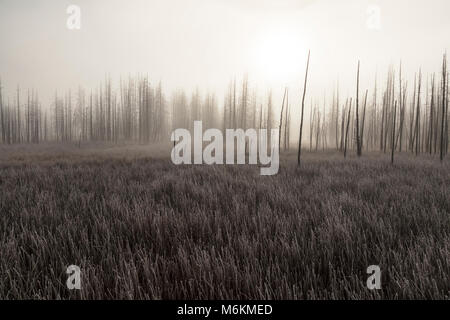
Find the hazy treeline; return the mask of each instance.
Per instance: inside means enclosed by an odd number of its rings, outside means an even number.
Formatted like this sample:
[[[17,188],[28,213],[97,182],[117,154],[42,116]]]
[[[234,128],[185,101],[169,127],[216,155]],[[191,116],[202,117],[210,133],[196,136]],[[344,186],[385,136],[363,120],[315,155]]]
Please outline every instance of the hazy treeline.
[[[119,88],[113,91],[110,79],[102,83],[97,90],[88,92],[81,87],[75,92],[69,91],[63,95],[56,93],[50,107],[43,106],[34,90],[25,93],[18,87],[16,96],[12,102],[1,97],[1,84],[0,88],[0,113],[1,141],[8,144],[19,143],[37,143],[47,141],[72,142],[89,141],[105,141],[109,142],[128,141],[147,142],[168,141],[171,131],[176,128],[185,128],[192,129],[194,120],[202,120],[204,128],[222,127],[231,128],[244,128],[261,126],[270,127],[269,123],[274,123],[271,94],[268,99],[268,109],[261,105],[256,107],[257,95],[255,90],[250,98],[247,78],[243,79],[242,92],[236,86],[236,80],[230,87],[230,93],[226,96],[223,117],[221,115],[217,97],[214,93],[201,94],[198,88],[189,96],[183,90],[177,90],[168,98],[160,82],[155,86],[151,85],[147,78],[131,78],[126,81],[121,80]]]
[[[75,94],[70,91],[63,95],[55,94],[52,105],[48,108],[43,107],[34,91],[27,91],[25,102],[21,98],[19,87],[14,103],[4,102],[0,97],[0,123],[3,143],[37,143],[45,141],[58,141],[62,142],[101,141],[116,142],[120,140],[147,142],[161,140],[169,129],[169,116],[167,112],[167,102],[160,84],[153,88],[145,77],[141,79],[131,79],[127,82],[121,81],[119,90],[114,92],[109,79],[96,90],[88,93],[80,87]]]
[[[37,143],[45,141],[73,142],[100,141],[114,142],[129,141],[144,143],[169,140],[170,132],[176,128],[192,128],[194,120],[203,120],[203,128],[280,128],[280,146],[286,150],[292,141],[291,137],[293,113],[297,117],[300,111],[292,108],[288,88],[284,89],[283,101],[273,101],[271,90],[262,99],[255,88],[250,87],[246,74],[241,81],[231,80],[220,108],[215,93],[201,94],[198,88],[190,96],[180,89],[168,96],[163,90],[161,83],[151,84],[145,76],[121,80],[118,88],[114,89],[108,78],[93,92],[80,88],[75,92],[69,91],[63,94],[55,93],[54,100],[50,106],[42,107],[36,91],[25,91],[17,87],[17,93],[13,100],[3,98],[0,85],[0,112],[1,142],[6,144],[21,143]],[[373,88],[360,88],[360,63],[356,70],[356,87],[354,96],[342,97],[337,83],[329,104],[324,96],[323,103],[310,99],[308,128],[303,136],[309,139],[309,150],[315,151],[333,148],[342,151],[346,156],[348,150],[356,150],[359,156],[363,150],[378,150],[383,152],[408,151],[418,154],[426,152],[432,154],[439,153],[442,158],[448,151],[449,138],[448,123],[448,72],[444,55],[441,72],[424,77],[419,69],[412,84],[402,77],[401,62],[397,70],[390,66],[385,83],[379,84],[375,79]]]
[[[414,83],[410,83],[402,78],[401,63],[396,74],[394,67],[390,68],[384,85],[381,89],[375,80],[373,89],[359,90],[359,63],[357,71],[357,88],[354,97],[340,97],[338,83],[332,96],[331,110],[327,112],[326,105],[311,102],[310,115],[309,142],[310,150],[317,150],[329,148],[335,148],[345,152],[347,148],[355,149],[360,154],[362,149],[371,150],[379,150],[383,152],[398,151],[409,151],[417,154],[426,152],[432,154],[441,153],[445,155],[448,151],[449,137],[448,124],[448,73],[446,63],[446,57],[444,56],[442,71],[439,75],[433,74],[427,77],[424,82],[421,70],[416,73]]]

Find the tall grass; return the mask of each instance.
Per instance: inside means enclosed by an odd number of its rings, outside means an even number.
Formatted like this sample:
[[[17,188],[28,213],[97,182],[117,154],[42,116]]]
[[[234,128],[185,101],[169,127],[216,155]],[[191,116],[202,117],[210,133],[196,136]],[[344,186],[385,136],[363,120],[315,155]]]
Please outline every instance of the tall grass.
[[[351,156],[344,161],[338,153],[303,154],[301,168],[297,168],[295,153],[286,155],[278,176],[262,177],[255,166],[173,166],[169,160],[151,156],[152,151],[116,148],[114,152],[79,150],[52,151],[51,146],[45,153],[3,148],[0,163],[0,298],[11,299],[253,299],[375,299],[450,298],[450,163],[439,164],[424,155],[412,160],[399,154],[392,166],[387,155],[367,154],[359,160]],[[373,264],[380,265],[382,272],[382,290],[369,291],[366,287],[366,268]],[[81,266],[81,291],[71,291],[66,288],[66,267],[72,264]]]

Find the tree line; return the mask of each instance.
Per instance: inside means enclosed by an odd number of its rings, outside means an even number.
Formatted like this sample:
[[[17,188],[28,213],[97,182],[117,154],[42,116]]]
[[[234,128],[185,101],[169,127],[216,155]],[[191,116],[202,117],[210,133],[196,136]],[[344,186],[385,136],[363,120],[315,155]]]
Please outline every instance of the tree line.
[[[371,94],[368,88],[361,93],[360,86],[360,64],[359,60],[356,68],[355,95],[345,98],[343,102],[339,93],[339,83],[337,83],[332,96],[331,110],[327,109],[325,98],[322,106],[315,102],[311,102],[309,118],[309,151],[315,151],[333,148],[342,152],[345,158],[350,150],[355,150],[358,156],[362,155],[363,150],[372,151],[378,150],[384,153],[391,153],[391,159],[394,163],[394,152],[410,152],[416,155],[421,153],[438,154],[442,161],[448,151],[449,142],[448,95],[448,74],[446,53],[442,61],[442,69],[439,75],[433,74],[424,81],[421,70],[416,73],[412,89],[408,90],[409,82],[402,77],[402,66],[400,62],[397,74],[391,65],[388,72],[385,85],[381,90],[381,101],[379,101],[379,90],[376,79]],[[301,114],[300,135],[301,137],[304,118],[303,112],[305,95],[303,94]],[[306,92],[307,72],[305,82],[303,93]]]
[[[335,148],[346,156],[351,149],[360,157],[364,150],[390,153],[393,162],[395,152],[410,152],[417,155],[421,153],[438,154],[442,160],[448,152],[449,139],[448,120],[448,75],[446,54],[443,56],[441,73],[428,76],[424,82],[421,70],[417,71],[413,85],[402,77],[402,66],[400,62],[397,73],[392,65],[389,69],[384,86],[379,88],[376,78],[372,89],[360,90],[361,65],[359,60],[356,67],[355,94],[342,100],[337,82],[332,95],[331,104],[327,104],[325,96],[323,103],[311,100],[309,108],[309,120],[307,124],[305,108],[310,54],[307,63],[300,110],[292,109],[292,103],[289,99],[289,89],[285,87],[281,106],[273,100],[271,90],[262,99],[256,90],[250,87],[247,74],[239,83],[234,79],[229,83],[221,109],[215,93],[200,94],[199,88],[189,95],[182,90],[178,90],[167,96],[160,83],[151,84],[147,77],[131,77],[126,80],[121,79],[117,89],[112,88],[111,80],[107,79],[94,90],[88,92],[81,87],[75,92],[55,93],[53,101],[49,107],[43,107],[35,90],[23,90],[18,86],[13,100],[2,97],[2,87],[0,81],[0,115],[1,143],[7,144],[26,143],[37,143],[55,141],[63,143],[102,142],[133,142],[146,143],[168,141],[172,130],[176,128],[192,129],[194,120],[202,120],[205,128],[264,128],[269,129],[278,128],[280,149],[289,150],[291,145],[292,116],[300,115],[300,131],[298,143],[298,162],[300,163],[304,127],[310,127],[306,131],[310,152]],[[275,116],[275,110],[280,110],[279,118]]]

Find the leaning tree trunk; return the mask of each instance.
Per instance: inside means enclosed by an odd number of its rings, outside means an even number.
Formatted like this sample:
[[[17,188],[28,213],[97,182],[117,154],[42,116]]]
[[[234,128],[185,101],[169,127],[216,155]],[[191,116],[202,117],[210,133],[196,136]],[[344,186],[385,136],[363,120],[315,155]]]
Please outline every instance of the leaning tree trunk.
[[[306,92],[307,81],[309,66],[310,55],[310,51],[309,50],[308,54],[306,71],[305,76],[304,87],[303,91],[302,104],[301,116],[300,127],[299,139],[298,154],[298,166],[300,166],[301,153],[302,135],[303,124],[304,114],[304,107]]]
[[[282,134],[281,133],[283,122],[283,114],[285,102],[287,92],[287,88],[285,88],[285,90],[283,98],[281,111],[280,116],[279,133],[279,142],[278,144],[279,152],[280,154],[281,142],[281,138]]]

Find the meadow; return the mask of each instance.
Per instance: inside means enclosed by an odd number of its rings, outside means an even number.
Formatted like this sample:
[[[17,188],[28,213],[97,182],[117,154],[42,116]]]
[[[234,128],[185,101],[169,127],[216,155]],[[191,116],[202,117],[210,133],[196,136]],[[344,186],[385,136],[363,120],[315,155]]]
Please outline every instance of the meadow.
[[[351,153],[345,160],[340,152],[328,151],[302,154],[302,167],[297,167],[295,151],[282,153],[279,175],[261,177],[258,166],[240,165],[223,166],[189,165],[174,166],[168,157],[169,146],[126,145],[61,145],[48,144],[0,146],[0,298],[5,299],[431,299],[450,299],[450,160],[439,161],[435,156],[398,153],[392,166],[389,154],[366,152],[360,159]],[[366,286],[368,265],[379,265],[382,272],[382,290],[368,290]],[[81,267],[82,290],[68,290],[66,269],[71,263]]]

